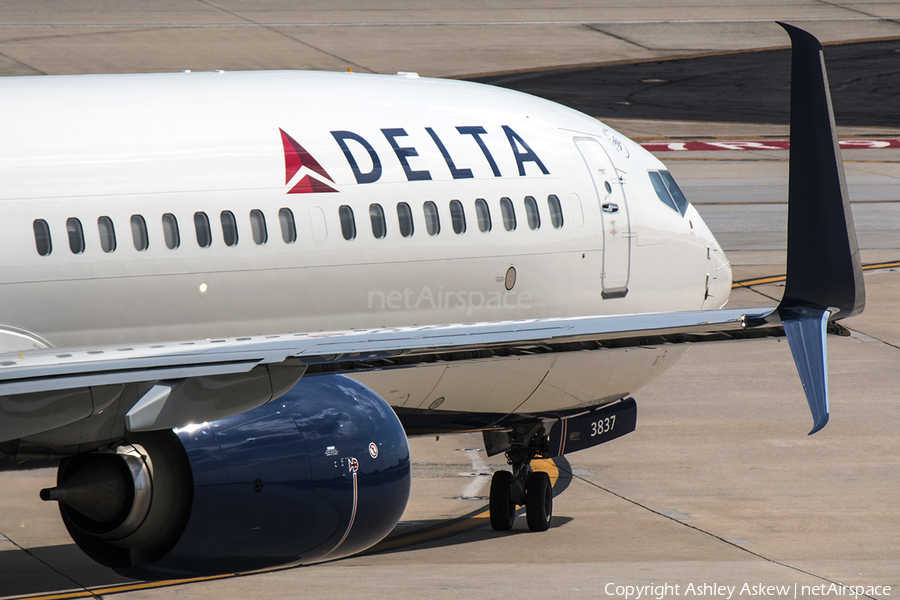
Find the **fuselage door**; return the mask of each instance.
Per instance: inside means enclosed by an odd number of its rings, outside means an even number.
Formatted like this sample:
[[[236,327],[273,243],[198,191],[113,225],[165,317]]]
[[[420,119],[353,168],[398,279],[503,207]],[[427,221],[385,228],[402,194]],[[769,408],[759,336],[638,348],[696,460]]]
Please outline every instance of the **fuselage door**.
[[[611,159],[601,144],[593,138],[575,138],[575,142],[591,175],[601,212],[604,244],[603,251],[602,293],[604,298],[624,297],[627,293],[630,269],[630,225],[629,212],[622,182]]]

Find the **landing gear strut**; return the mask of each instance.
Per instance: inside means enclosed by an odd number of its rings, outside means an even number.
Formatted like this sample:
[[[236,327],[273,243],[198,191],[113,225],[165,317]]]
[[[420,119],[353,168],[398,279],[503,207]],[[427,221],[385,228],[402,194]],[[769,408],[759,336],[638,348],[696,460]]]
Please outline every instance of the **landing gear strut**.
[[[497,531],[507,531],[512,528],[516,515],[516,507],[524,505],[526,509],[526,520],[531,531],[546,531],[549,527],[552,514],[552,488],[549,475],[545,472],[533,471],[530,465],[533,458],[546,452],[548,445],[548,439],[542,423],[515,426],[512,432],[507,433],[493,432],[485,432],[485,440],[489,456],[498,453],[504,449],[512,471],[498,471],[492,476],[490,494],[490,519],[492,528]]]

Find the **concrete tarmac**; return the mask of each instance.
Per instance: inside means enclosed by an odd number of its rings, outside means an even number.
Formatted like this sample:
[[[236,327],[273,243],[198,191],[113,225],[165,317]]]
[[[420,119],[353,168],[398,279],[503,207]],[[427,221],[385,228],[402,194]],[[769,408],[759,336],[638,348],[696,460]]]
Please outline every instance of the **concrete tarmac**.
[[[832,583],[864,587],[863,596],[886,599],[900,594],[900,492],[897,391],[900,387],[900,268],[866,271],[867,307],[863,314],[845,322],[854,335],[828,338],[832,421],[821,433],[807,437],[812,420],[785,340],[695,346],[660,379],[633,394],[639,406],[638,430],[622,439],[566,457],[561,469],[551,531],[528,533],[522,517],[510,534],[494,533],[482,518],[489,472],[504,466],[502,457],[485,458],[479,433],[412,439],[414,492],[397,533],[432,530],[452,521],[457,532],[442,528],[419,543],[321,565],[160,588],[136,586],[88,560],[67,537],[55,506],[37,500],[37,491],[55,481],[52,469],[0,473],[0,597],[49,597],[69,589],[82,597],[173,598],[509,598],[625,598],[626,586],[670,585],[649,597],[692,598],[697,595],[732,597],[822,598]],[[148,71],[181,69],[310,68],[388,72],[405,69],[446,76],[607,60],[632,60],[783,45],[787,42],[771,18],[791,19],[829,41],[900,36],[900,9],[895,3],[814,2],[670,2],[662,8],[651,2],[597,2],[586,8],[547,7],[537,2],[492,2],[476,8],[459,0],[433,7],[352,1],[299,7],[281,2],[118,3],[115,8],[92,0],[80,4],[0,2],[0,74]],[[660,154],[726,247],[737,280],[783,273],[783,207],[776,196],[787,175],[786,154],[727,152]],[[899,158],[886,149],[845,152],[848,180],[881,201],[854,204],[864,263],[900,261]],[[759,138],[786,133],[780,126],[650,121],[608,121],[625,134],[639,139]],[[730,306],[772,305],[781,294],[780,283],[734,290]],[[898,131],[878,127],[861,133],[896,137]]]
[[[405,0],[290,3],[283,0],[187,0],[183,2],[122,0],[112,3],[88,0],[74,4],[61,0],[28,3],[0,0],[0,74],[40,74],[268,69],[318,69],[389,73],[412,70],[428,76],[457,76],[566,65],[637,60],[787,46],[787,35],[773,21],[782,20],[810,29],[825,43],[900,36],[900,3],[870,1],[768,0],[726,1],[671,0],[662,5],[653,0],[601,0],[578,4],[537,0],[494,0],[477,4],[464,0],[447,0],[436,5]]]

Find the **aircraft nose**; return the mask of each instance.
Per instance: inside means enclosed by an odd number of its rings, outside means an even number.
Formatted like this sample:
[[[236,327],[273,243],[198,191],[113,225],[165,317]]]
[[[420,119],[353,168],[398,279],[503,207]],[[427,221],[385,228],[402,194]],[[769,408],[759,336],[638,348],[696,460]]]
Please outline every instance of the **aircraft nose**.
[[[694,207],[690,206],[688,210],[692,212],[691,221],[695,235],[704,240],[707,246],[706,279],[706,292],[702,308],[707,309],[715,309],[722,308],[728,301],[730,294],[733,278],[730,262],[720,244]]]
[[[728,301],[733,281],[732,269],[729,260],[717,242],[715,248],[711,250],[715,258],[716,267],[715,268],[715,292],[711,295],[715,300],[715,308],[722,308]]]

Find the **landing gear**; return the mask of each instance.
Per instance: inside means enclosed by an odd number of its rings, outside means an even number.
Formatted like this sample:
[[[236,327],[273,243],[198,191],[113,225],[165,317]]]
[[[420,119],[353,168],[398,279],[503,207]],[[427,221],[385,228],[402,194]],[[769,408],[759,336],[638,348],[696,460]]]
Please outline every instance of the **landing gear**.
[[[490,491],[490,519],[492,528],[496,531],[507,531],[511,529],[514,523],[516,515],[516,504],[512,499],[512,489],[515,483],[515,479],[512,473],[508,471],[497,471],[492,475]]]
[[[546,531],[549,527],[552,515],[552,487],[549,475],[543,472],[533,471],[530,465],[531,460],[547,450],[547,437],[542,423],[517,426],[509,433],[490,432],[484,435],[489,456],[503,450],[492,452],[491,448],[504,448],[512,471],[498,471],[492,476],[490,494],[490,519],[492,528],[497,531],[507,531],[511,529],[515,520],[516,507],[524,505],[526,509],[526,520],[531,531]]]
[[[528,526],[531,531],[545,531],[549,529],[550,522],[552,515],[552,488],[550,478],[546,472],[533,472],[529,474],[526,491],[526,517]]]

